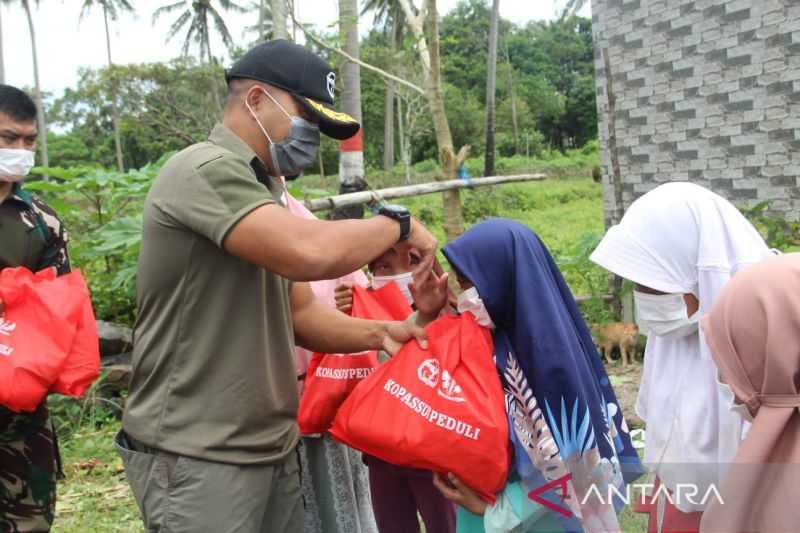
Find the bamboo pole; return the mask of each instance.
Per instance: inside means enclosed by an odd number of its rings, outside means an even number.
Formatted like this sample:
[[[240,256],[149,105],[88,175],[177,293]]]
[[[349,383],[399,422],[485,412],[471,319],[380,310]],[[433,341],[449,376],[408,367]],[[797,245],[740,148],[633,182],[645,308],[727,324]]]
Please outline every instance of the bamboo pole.
[[[339,195],[323,198],[307,200],[303,203],[311,212],[335,209],[378,201],[431,194],[444,191],[510,183],[542,180],[547,177],[543,174],[520,174],[522,175],[496,176],[467,180],[457,180],[439,181],[430,183],[388,188],[372,191],[364,191]]]

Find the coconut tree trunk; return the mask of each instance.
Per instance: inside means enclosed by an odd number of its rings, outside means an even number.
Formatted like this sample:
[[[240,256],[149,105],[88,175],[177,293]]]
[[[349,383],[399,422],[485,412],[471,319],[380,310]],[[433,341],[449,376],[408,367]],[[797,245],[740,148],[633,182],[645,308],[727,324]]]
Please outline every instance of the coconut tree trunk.
[[[402,106],[402,101],[398,97],[396,106],[397,112],[397,121],[399,140],[400,155],[404,168],[405,180],[407,184],[411,182],[410,163],[410,157],[409,152],[411,151],[407,149],[408,140],[406,139],[405,128]]]
[[[349,185],[364,179],[363,142],[363,127],[355,136],[340,143],[339,180],[341,185]],[[342,96],[343,110],[361,122],[362,117],[361,108],[360,66],[352,61],[348,61],[343,64],[341,71],[343,80]],[[359,55],[358,24],[358,0],[339,0],[340,26],[340,33],[344,38],[344,51],[352,57],[358,59]]]
[[[287,15],[286,0],[271,0],[272,22],[273,38],[288,39],[287,20]]]
[[[111,104],[112,112],[112,120],[114,132],[115,147],[117,163],[118,168],[120,172],[125,172],[121,143],[121,139],[119,123],[120,122],[117,104],[117,97],[116,82],[112,72]],[[103,4],[103,9],[106,37],[108,65],[110,70],[113,69],[113,65],[111,52],[110,35],[107,10],[105,4]]]
[[[484,176],[490,176],[494,175],[495,152],[495,120],[496,86],[497,50],[498,28],[499,0],[493,0],[493,6],[490,19],[489,48],[487,71],[486,108],[486,130],[484,166]]]
[[[515,156],[519,151],[519,130],[515,90],[513,78],[513,67],[511,62],[509,49],[507,43],[505,49],[506,55],[506,59],[508,70],[508,78],[510,99],[511,105]]]
[[[258,28],[259,34],[258,41],[265,41],[265,0],[259,0],[259,17]]]
[[[35,88],[35,95],[37,107],[40,156],[42,165],[46,167],[49,166],[49,162],[46,135],[46,119],[45,117],[39,75],[37,50],[36,45],[35,32],[29,0],[23,0],[23,5],[27,18],[31,43]]]
[[[414,13],[408,0],[398,0],[402,8],[409,27],[414,37],[425,77],[424,90],[431,114],[439,152],[439,161],[442,172],[439,178],[445,180],[457,179],[458,167],[466,158],[470,147],[464,146],[456,155],[451,132],[445,111],[441,78],[438,26],[438,17],[435,0],[426,0],[425,8],[419,16]],[[453,240],[463,233],[464,225],[461,201],[459,189],[443,192],[444,231],[448,240]]]
[[[395,84],[388,79],[386,83],[385,106],[384,145],[384,170],[389,171],[393,168],[395,160],[394,149],[395,145],[394,138],[395,131],[394,124],[394,111],[393,107],[395,98]],[[399,29],[399,25],[398,20],[399,16],[396,12],[392,20],[391,37],[390,47],[393,57],[398,47]]]

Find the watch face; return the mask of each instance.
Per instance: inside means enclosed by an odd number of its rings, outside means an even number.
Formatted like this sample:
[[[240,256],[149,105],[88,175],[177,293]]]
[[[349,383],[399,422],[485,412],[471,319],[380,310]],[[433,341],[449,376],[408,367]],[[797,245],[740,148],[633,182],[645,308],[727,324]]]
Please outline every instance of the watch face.
[[[396,204],[386,204],[383,208],[393,212],[404,213],[408,212],[408,209],[404,206]]]

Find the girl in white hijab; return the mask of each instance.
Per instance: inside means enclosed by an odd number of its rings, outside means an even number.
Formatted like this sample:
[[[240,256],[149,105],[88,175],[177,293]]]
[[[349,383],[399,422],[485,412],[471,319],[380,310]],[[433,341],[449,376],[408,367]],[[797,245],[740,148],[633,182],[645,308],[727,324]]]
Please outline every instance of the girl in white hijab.
[[[745,431],[742,419],[730,410],[726,391],[718,386],[716,367],[698,327],[699,318],[710,310],[720,290],[738,271],[769,256],[770,251],[759,233],[732,204],[708,190],[690,183],[667,183],[644,195],[632,204],[619,224],[610,229],[592,255],[591,260],[617,275],[633,282],[637,321],[642,332],[648,336],[642,381],[636,406],[637,413],[646,423],[647,432],[644,461],[657,475],[654,501],[639,508],[650,513],[649,532],[689,532],[698,530],[701,514],[707,503],[708,488],[719,479],[719,466],[732,461]],[[677,487],[684,484],[698,489],[696,497],[686,497],[687,490]],[[661,485],[671,493],[672,499],[658,489]]]

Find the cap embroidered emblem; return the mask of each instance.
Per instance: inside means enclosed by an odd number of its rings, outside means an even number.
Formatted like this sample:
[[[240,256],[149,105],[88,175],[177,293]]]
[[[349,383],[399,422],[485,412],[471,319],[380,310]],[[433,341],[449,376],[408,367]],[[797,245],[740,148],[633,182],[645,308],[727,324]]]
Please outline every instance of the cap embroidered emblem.
[[[329,72],[326,78],[327,80],[327,90],[331,98],[334,99],[335,87],[335,77],[336,77],[334,72]]]

